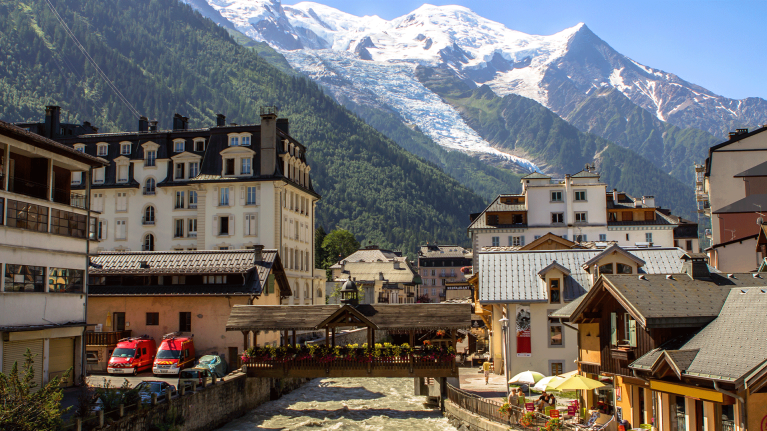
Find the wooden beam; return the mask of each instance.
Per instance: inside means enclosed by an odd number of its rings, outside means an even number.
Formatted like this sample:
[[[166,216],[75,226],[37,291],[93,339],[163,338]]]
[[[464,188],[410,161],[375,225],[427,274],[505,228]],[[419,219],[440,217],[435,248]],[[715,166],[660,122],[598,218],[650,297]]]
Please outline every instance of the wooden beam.
[[[367,343],[369,347],[372,347],[372,335],[373,329],[372,327],[368,327],[367,330]]]
[[[253,331],[253,335],[254,337],[253,342],[253,346],[256,347],[257,347],[257,340],[258,332],[260,331]]]
[[[335,327],[331,329],[332,343],[332,347],[334,347],[336,346],[335,335]]]
[[[325,329],[325,345],[328,346],[330,341],[330,336],[329,329],[327,326]]]
[[[597,312],[584,312],[582,316],[583,318],[588,319],[599,319],[602,317],[601,313]]]
[[[244,351],[248,349],[248,337],[249,331],[242,331],[243,337],[243,341]]]
[[[292,342],[294,346],[297,344],[296,341],[296,331],[294,328],[292,331]]]

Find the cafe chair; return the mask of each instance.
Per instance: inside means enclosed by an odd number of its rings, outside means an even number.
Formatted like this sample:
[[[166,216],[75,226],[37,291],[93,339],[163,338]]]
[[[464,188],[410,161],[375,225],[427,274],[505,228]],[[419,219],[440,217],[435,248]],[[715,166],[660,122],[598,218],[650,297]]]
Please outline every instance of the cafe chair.
[[[595,423],[600,416],[600,412],[594,412],[587,422],[584,424],[574,424],[575,429],[583,430],[590,429]]]

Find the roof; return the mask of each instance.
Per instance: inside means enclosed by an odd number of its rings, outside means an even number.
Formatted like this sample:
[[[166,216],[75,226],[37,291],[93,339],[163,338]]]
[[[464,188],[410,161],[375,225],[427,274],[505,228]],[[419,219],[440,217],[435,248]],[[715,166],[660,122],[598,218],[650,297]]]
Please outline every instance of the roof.
[[[767,290],[763,287],[742,287],[728,290],[723,306],[715,319],[682,345],[675,351],[670,352],[670,357],[684,366],[683,375],[736,382],[743,379],[755,369],[767,360],[767,338],[762,331],[767,324]],[[660,348],[639,358],[629,366],[633,368],[644,369],[652,358],[648,356],[652,354],[658,357]],[[680,351],[688,352],[681,355]],[[693,356],[692,351],[698,352]]]
[[[392,251],[375,248],[367,248],[365,249],[361,249],[342,259],[343,261],[348,263],[355,262],[384,262],[394,260],[403,260],[402,256]]]
[[[713,245],[705,249],[706,250],[710,250],[715,249],[721,247],[725,247],[732,244],[737,243],[741,243],[748,240],[755,240],[759,237],[759,233],[743,237],[728,241]]]
[[[686,332],[668,340],[660,345],[660,346],[648,352],[629,365],[629,367],[641,370],[651,370],[665,350],[678,350],[694,336],[695,332]]]
[[[733,213],[755,213],[763,210],[767,210],[767,194],[752,194],[719,209],[713,212],[714,214]]]
[[[583,264],[587,267],[593,265],[599,261],[610,255],[615,254],[620,254],[637,263],[640,267],[645,265],[645,261],[639,258],[630,252],[627,251],[616,244],[613,244]]]
[[[490,229],[519,226],[525,226],[523,225],[491,225],[487,224],[485,214],[489,212],[527,211],[525,204],[506,204],[502,202],[502,199],[508,197],[524,197],[524,195],[510,194],[500,194],[469,224],[468,229],[481,229],[492,228]]]
[[[379,329],[399,331],[433,329],[462,329],[471,327],[471,303],[425,303],[421,304],[362,304],[353,308],[364,316]],[[232,309],[226,325],[226,331],[257,330],[310,330],[317,329],[320,324],[343,306],[335,305],[286,306],[235,305]]]
[[[420,258],[471,258],[471,251],[467,250],[460,246],[454,245],[421,245],[418,254]]]
[[[104,166],[110,163],[103,158],[91,156],[87,154],[77,151],[72,147],[57,142],[9,123],[0,120],[0,133],[13,138],[47,150],[57,154],[62,155],[80,162],[96,167]]]
[[[767,161],[757,165],[738,174],[734,175],[734,177],[750,177],[767,176]]]
[[[417,283],[416,277],[420,278],[415,270],[410,266],[408,262],[392,261],[386,262],[348,262],[343,265],[343,276],[339,277],[345,279],[350,277],[358,281],[370,281],[381,280],[393,283]],[[395,263],[399,265],[399,268],[395,268]]]
[[[560,271],[565,275],[570,275],[571,271],[567,268],[558,263],[555,259],[553,262],[538,272],[538,276],[543,276],[550,271],[556,269]]]
[[[533,172],[531,173],[526,175],[521,178],[522,179],[549,179],[552,177],[538,172]]]
[[[553,312],[548,316],[551,318],[560,318],[568,321],[570,317],[575,310],[580,304],[586,295],[584,294],[564,306]]]
[[[708,152],[708,156],[706,162],[706,171],[705,175],[710,177],[711,167],[711,156],[713,152],[729,145],[736,142],[767,130],[767,126],[763,126],[763,127],[752,130],[750,132],[731,135],[728,140],[719,144],[710,147]]]
[[[607,221],[608,226],[626,226],[624,225],[633,226],[638,225],[642,226],[649,225],[675,225],[679,222],[673,219],[654,208],[645,208],[645,210],[654,210],[656,215],[654,220],[643,220],[621,221]],[[632,204],[631,208],[634,208]]]
[[[598,173],[585,170],[581,170],[581,171],[575,174],[571,175],[571,178],[599,178],[600,176]]]
[[[492,252],[482,252],[478,253],[479,265],[479,298],[481,302],[492,303],[548,301],[548,292],[540,286],[537,273],[555,261],[572,272],[565,278],[562,295],[565,301],[571,301],[587,292],[591,286],[591,275],[582,267],[586,262],[603,253],[601,249],[572,249],[570,250],[533,251]],[[640,268],[640,273],[659,274],[675,273],[681,270],[682,263],[681,256],[686,252],[677,248],[628,248],[630,253],[645,262],[644,267]]]

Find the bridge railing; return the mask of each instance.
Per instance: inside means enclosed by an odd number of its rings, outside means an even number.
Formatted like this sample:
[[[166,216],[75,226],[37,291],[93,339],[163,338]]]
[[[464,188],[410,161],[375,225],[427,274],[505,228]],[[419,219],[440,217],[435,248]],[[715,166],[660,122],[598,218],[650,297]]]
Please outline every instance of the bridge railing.
[[[425,369],[450,369],[455,366],[453,361],[447,362],[415,357],[392,357],[390,358],[373,358],[367,361],[343,358],[335,358],[330,360],[315,358],[293,358],[285,360],[254,358],[248,358],[244,364],[253,368],[283,368],[285,367],[293,369],[327,369],[329,368],[341,370],[346,369],[367,369],[371,368],[380,369],[400,369],[404,368]]]

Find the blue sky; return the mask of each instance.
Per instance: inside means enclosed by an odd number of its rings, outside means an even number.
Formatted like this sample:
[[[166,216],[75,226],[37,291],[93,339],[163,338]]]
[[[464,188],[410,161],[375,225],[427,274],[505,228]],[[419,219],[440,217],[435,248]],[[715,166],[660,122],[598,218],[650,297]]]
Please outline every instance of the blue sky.
[[[428,3],[439,5],[458,4],[468,7],[484,17],[503,23],[508,27],[525,33],[548,35],[581,22],[586,23],[591,30],[619,52],[645,65],[673,73],[688,81],[730,98],[761,97],[767,99],[767,27],[764,22],[767,17],[767,1],[682,0],[642,1],[615,0],[611,1],[572,0],[568,1],[538,0],[459,0],[448,1],[432,0]],[[348,13],[359,15],[377,15],[386,19],[391,19],[405,14],[419,7],[424,1],[397,0],[314,0]],[[298,1],[283,0],[283,4],[294,4]]]

